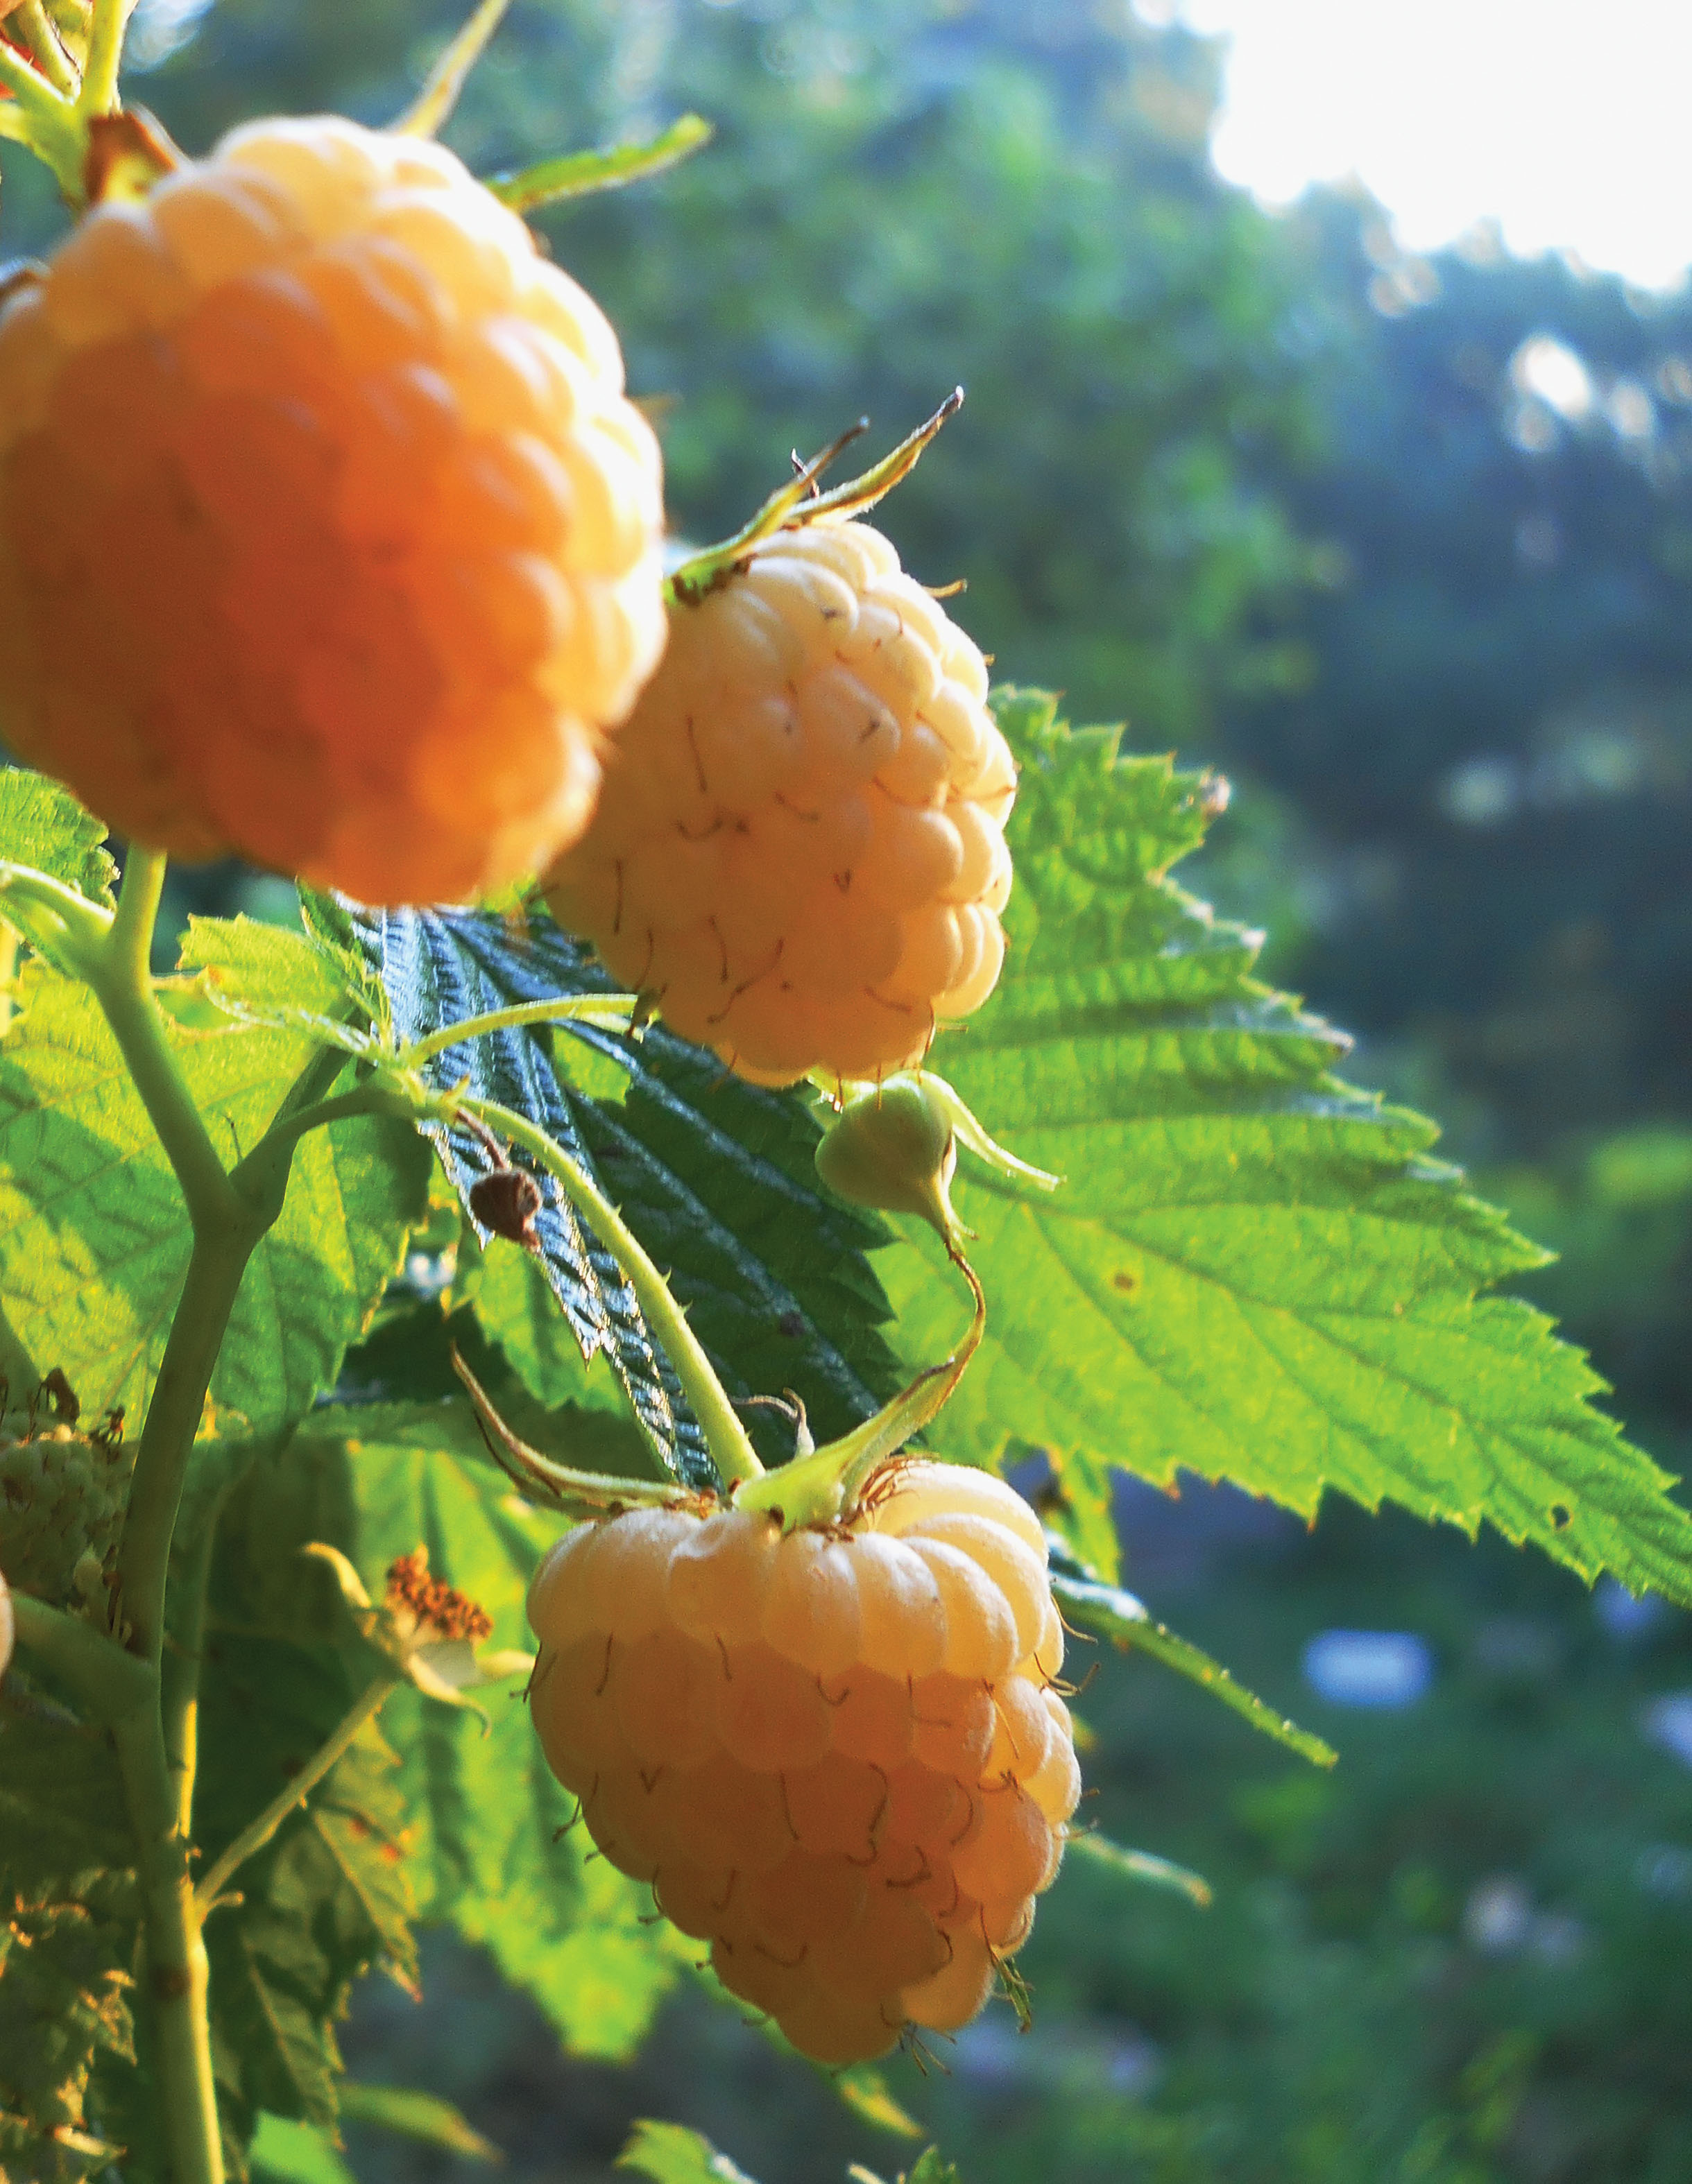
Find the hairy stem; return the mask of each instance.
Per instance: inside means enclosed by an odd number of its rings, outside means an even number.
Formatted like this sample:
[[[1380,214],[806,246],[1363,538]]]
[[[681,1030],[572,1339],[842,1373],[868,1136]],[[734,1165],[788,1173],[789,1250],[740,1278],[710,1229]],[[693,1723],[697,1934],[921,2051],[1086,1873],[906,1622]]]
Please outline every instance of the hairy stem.
[[[331,1735],[271,1802],[233,1839],[204,1875],[194,1893],[195,1908],[201,1920],[215,1908],[228,1883],[246,1860],[265,1847],[290,1814],[304,1803],[310,1792],[351,1745],[366,1723],[372,1719],[403,1677],[398,1669],[387,1666],[379,1670]]]
[[[574,1161],[533,1123],[494,1102],[461,1095],[455,1106],[520,1145],[557,1179],[567,1197],[617,1260],[634,1290],[645,1317],[671,1360],[706,1438],[711,1454],[724,1482],[746,1481],[762,1475],[762,1465],[707,1356],[661,1273],[617,1211]]]

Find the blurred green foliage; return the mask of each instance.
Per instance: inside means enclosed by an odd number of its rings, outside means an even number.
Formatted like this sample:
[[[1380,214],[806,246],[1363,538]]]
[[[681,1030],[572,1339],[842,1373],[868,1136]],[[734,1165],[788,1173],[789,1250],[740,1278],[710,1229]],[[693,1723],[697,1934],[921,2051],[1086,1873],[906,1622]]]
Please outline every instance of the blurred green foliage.
[[[1332,1774],[1291,1768],[1146,1668],[1107,1670],[1082,1708],[1100,1740],[1088,1760],[1100,1826],[1199,1867],[1217,1887],[1214,1908],[1199,1915],[1166,1897],[1114,1892],[1091,1865],[1065,1870],[1023,1959],[1040,2015],[1026,2043],[997,2031],[919,2109],[975,2184],[1050,2175],[1086,2184],[1669,2184],[1692,2171],[1692,2019],[1683,1970],[1692,1938],[1692,1774],[1640,1735],[1661,1694],[1692,1680],[1692,1635],[1684,1618],[1600,1618],[1580,1593],[1492,1541],[1472,1552],[1391,1518],[1369,1522],[1336,1507],[1311,1535],[1290,1530],[1251,1557],[1212,1556],[1180,1610],[1208,1646],[1241,1663],[1343,1748]],[[1314,1631],[1357,1626],[1419,1631],[1436,1661],[1432,1692],[1409,1711],[1369,1713],[1326,1704],[1299,1685],[1299,1652]],[[1126,1532],[1131,1582],[1136,1517],[1168,1538],[1149,1496],[1136,1496]],[[1142,1585],[1170,1578],[1166,1557],[1149,1556]]]

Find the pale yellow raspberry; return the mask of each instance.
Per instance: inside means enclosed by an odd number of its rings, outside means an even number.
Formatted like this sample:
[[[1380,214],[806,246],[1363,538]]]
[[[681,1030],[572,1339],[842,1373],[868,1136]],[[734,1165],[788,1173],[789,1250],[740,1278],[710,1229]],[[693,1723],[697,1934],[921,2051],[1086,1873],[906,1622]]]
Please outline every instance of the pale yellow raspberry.
[[[657,1905],[682,1930],[706,1942],[723,1984],[776,2020],[792,2043],[820,2061],[842,2064],[885,2053],[909,2026],[952,2030],[977,2014],[999,1964],[1027,1938],[1036,1897],[1054,1878],[1080,1790],[1069,1711],[1052,1683],[1062,1659],[1039,1520],[1002,1481],[957,1467],[912,1460],[887,1466],[846,1524],[782,1533],[776,1518],[730,1509],[644,1512],[578,1528],[550,1551],[530,1588],[529,1617],[541,1647],[532,1688],[533,1716],[552,1770],[580,1799],[588,1828],[607,1858],[652,1886]]]
[[[992,992],[1003,960],[1000,917],[1013,878],[1002,830],[1016,791],[1011,754],[986,705],[987,671],[979,649],[901,567],[891,543],[864,522],[822,521],[768,538],[740,571],[696,603],[672,605],[667,655],[623,730],[594,822],[552,870],[547,895],[561,924],[591,941],[618,980],[656,998],[668,1024],[753,1081],[779,1085],[818,1069],[840,1078],[871,1078],[920,1061],[939,1023],[967,1016]]]

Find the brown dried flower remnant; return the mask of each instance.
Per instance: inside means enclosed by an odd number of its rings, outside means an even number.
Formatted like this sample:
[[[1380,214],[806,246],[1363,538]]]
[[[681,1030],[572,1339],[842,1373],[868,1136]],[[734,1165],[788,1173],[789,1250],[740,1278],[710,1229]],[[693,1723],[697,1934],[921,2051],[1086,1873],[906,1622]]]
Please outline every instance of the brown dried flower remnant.
[[[391,1610],[408,1609],[419,1626],[427,1625],[443,1640],[466,1640],[474,1644],[490,1636],[493,1621],[478,1604],[428,1572],[427,1548],[421,1545],[416,1551],[396,1559],[387,1573],[386,1602]]]

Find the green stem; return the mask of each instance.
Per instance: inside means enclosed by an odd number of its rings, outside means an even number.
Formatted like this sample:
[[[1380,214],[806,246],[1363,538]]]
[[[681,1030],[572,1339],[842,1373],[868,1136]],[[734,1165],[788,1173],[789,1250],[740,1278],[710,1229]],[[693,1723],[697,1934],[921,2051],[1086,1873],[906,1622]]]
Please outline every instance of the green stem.
[[[25,0],[13,10],[10,20],[14,31],[21,37],[52,86],[63,96],[73,97],[77,88],[77,75],[41,0]]]
[[[635,994],[612,994],[561,997],[518,1005],[463,1019],[443,1027],[392,1056],[393,1067],[412,1070],[423,1061],[487,1033],[548,1022],[604,1017],[613,1020],[606,1028],[625,1028],[639,1003]]]
[[[188,1268],[141,1435],[119,1557],[119,1605],[148,1680],[147,1696],[114,1726],[142,1894],[145,1986],[154,2025],[158,2094],[174,2184],[223,2184],[223,2163],[208,2027],[209,1970],[188,1862],[198,1704],[197,1669],[204,1568],[193,1574],[187,1654],[165,1667],[165,1604],[172,1542],[187,1468],[208,1390],[241,1281],[254,1249],[281,1210],[293,1144],[254,1163],[239,1187],[222,1168],[182,1072],[154,994],[149,958],[165,867],[161,855],[132,848],[114,917],[97,944],[79,950],[82,965],[183,1192],[194,1238]],[[294,1089],[309,1099],[332,1080],[321,1057]]]
[[[390,1084],[377,1080],[343,1093],[279,1112],[257,1147],[233,1170],[232,1179],[238,1189],[283,1152],[290,1153],[299,1139],[312,1130],[344,1119],[383,1116],[410,1122],[416,1117],[416,1095],[395,1090]]]
[[[0,86],[9,91],[29,133],[21,139],[53,171],[66,198],[75,203],[81,200],[86,141],[73,104],[57,92],[37,70],[14,49],[0,41]]]
[[[245,1224],[240,1232],[196,1240],[141,1437],[120,1551],[120,1608],[131,1628],[131,1647],[157,1666],[162,1659],[165,1630],[164,1607],[171,1542],[191,1451],[200,1424],[206,1394],[245,1266],[263,1229]]]
[[[196,1232],[240,1220],[244,1211],[211,1141],[176,1059],[153,991],[150,968],[151,943],[165,870],[164,855],[137,848],[131,851],[114,919],[87,972],[139,1094],[180,1183]]]
[[[118,106],[117,82],[124,28],[135,0],[93,0],[92,17],[81,90],[76,102],[77,112],[83,117],[103,115],[115,111]]]
[[[56,1678],[92,1717],[107,1726],[146,1703],[153,1683],[145,1664],[83,1619],[23,1593],[14,1591],[10,1597],[18,1641],[53,1673]]]
[[[223,2184],[224,2170],[209,2043],[208,1961],[190,1874],[188,1841],[160,1733],[158,1706],[148,1702],[115,1726],[114,1735],[131,1827],[137,1847],[144,1920],[142,1988],[150,2004],[160,2113],[169,2151],[170,2184]]]
[[[171,1598],[180,1603],[176,1628],[170,1634],[162,1663],[161,1719],[166,1763],[176,1786],[179,1829],[185,1838],[191,1835],[197,1774],[199,1686],[212,1556],[224,1495],[220,1492],[185,1552],[177,1556],[170,1582]]]
[[[786,1531],[807,1524],[835,1521],[851,1512],[872,1474],[934,1418],[956,1388],[980,1344],[986,1325],[986,1302],[980,1280],[961,1252],[950,1253],[953,1263],[968,1280],[975,1305],[970,1327],[954,1354],[940,1365],[926,1369],[873,1417],[840,1439],[801,1456],[746,1486],[735,1498],[739,1507],[779,1513]]]
[[[112,1642],[80,1618],[14,1592],[12,1600],[19,1637],[92,1715],[113,1731],[137,1853],[143,1907],[146,1986],[151,2002],[173,2184],[222,2184],[223,2169],[209,2052],[206,1960],[189,1873],[187,1834],[159,1734],[159,1680],[154,1667]]]
[[[372,1719],[403,1677],[398,1669],[384,1668],[377,1674],[328,1738],[271,1802],[232,1840],[205,1873],[194,1893],[195,1909],[202,1920],[215,1908],[230,1880],[245,1861],[265,1846],[291,1813],[304,1803],[311,1791],[349,1748],[366,1723]]]
[[[8,1029],[16,1014],[16,989],[20,956],[20,939],[16,930],[8,925],[0,924],[0,1038]]]
[[[706,1438],[711,1454],[725,1483],[747,1481],[762,1475],[763,1467],[709,1359],[661,1273],[613,1206],[568,1155],[529,1120],[494,1102],[462,1094],[448,1104],[447,1120],[454,1106],[521,1145],[556,1178],[570,1201],[617,1260],[634,1290],[645,1317],[671,1360]]]

